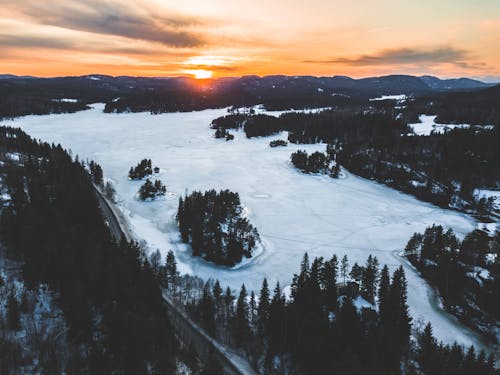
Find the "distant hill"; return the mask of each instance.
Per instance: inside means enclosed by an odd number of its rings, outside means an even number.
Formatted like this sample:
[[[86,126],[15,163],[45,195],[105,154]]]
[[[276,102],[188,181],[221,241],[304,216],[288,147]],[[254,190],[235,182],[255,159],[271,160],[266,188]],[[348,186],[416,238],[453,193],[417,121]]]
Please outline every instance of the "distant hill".
[[[496,84],[487,83],[467,78],[447,79],[442,80],[436,77],[430,76],[423,76],[419,78],[429,87],[434,90],[443,91],[463,90],[467,90],[483,88],[494,86]]]
[[[369,99],[384,95],[393,95],[402,94],[414,96],[422,96],[448,92],[478,90],[492,86],[492,84],[466,78],[442,80],[438,78],[427,76],[393,75],[356,79],[344,76],[323,77],[274,75],[261,77],[251,76],[220,78],[208,81],[200,81],[187,77],[174,77],[156,78],[121,76],[115,77],[97,74],[73,77],[38,78],[26,76],[22,77],[6,74],[0,76],[0,117],[13,117],[26,114],[57,113],[84,109],[89,102],[107,102],[106,111],[149,111],[156,113],[175,111],[188,111],[209,108],[263,104],[269,109],[280,109],[353,105],[366,104]],[[54,100],[64,98],[78,99],[78,104],[53,104]]]

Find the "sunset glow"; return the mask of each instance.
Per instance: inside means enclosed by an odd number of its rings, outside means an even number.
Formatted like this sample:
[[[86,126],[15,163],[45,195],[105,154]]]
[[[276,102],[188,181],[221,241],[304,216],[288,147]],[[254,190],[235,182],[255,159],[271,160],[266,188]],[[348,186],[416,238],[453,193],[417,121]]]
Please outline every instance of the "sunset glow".
[[[199,79],[207,79],[212,78],[212,72],[208,70],[199,69],[195,70],[191,70],[186,72],[194,76],[194,78]]]
[[[444,77],[468,76],[494,80],[500,76],[500,2],[496,0],[445,0],[438,2],[430,0],[415,2],[392,0],[371,1],[315,0],[270,1],[188,0],[181,2],[168,2],[156,0],[107,1],[93,0],[61,0],[54,2],[0,0],[1,13],[0,18],[0,73],[44,76],[93,74],[152,76],[169,76],[190,75],[200,78],[244,75],[248,74],[265,75],[274,74],[331,76],[339,74],[357,77],[400,73],[418,75],[429,74]]]

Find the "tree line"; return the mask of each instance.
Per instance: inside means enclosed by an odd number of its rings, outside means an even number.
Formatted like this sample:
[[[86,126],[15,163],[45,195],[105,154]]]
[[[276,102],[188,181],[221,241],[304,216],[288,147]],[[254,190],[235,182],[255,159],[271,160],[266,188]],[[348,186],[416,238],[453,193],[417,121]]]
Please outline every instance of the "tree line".
[[[294,275],[289,298],[285,296],[279,282],[272,289],[265,278],[258,294],[248,290],[244,284],[236,294],[229,288],[223,289],[218,280],[204,281],[196,277],[184,277],[184,282],[178,281],[176,285],[170,284],[168,290],[196,321],[212,336],[229,346],[239,349],[240,353],[249,359],[259,374],[329,374],[333,373],[352,374],[378,374],[423,373],[429,375],[448,373],[467,374],[472,369],[481,374],[496,374],[493,355],[488,356],[482,351],[476,353],[473,347],[465,350],[456,343],[450,346],[439,343],[433,335],[430,324],[416,333],[417,342],[410,341],[411,323],[407,302],[407,284],[404,269],[400,267],[391,275],[387,266],[380,267],[377,258],[370,255],[364,265],[355,264],[350,268],[347,256],[339,260],[334,254],[331,259],[315,258],[311,263],[306,253],[300,265],[300,272]]]

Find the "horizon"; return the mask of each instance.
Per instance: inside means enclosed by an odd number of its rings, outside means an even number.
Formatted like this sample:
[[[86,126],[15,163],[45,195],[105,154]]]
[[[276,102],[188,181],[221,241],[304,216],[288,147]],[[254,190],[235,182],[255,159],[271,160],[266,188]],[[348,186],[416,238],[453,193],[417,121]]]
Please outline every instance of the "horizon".
[[[368,76],[354,77],[342,74],[336,74],[328,76],[324,75],[305,74],[301,75],[275,74],[259,75],[250,73],[238,76],[222,76],[207,78],[201,78],[191,75],[146,76],[136,75],[114,75],[99,73],[94,73],[78,75],[66,75],[44,76],[39,76],[27,74],[22,75],[18,75],[10,73],[0,73],[0,77],[5,76],[13,76],[19,78],[46,79],[67,78],[89,77],[96,76],[104,76],[114,78],[130,77],[133,78],[167,79],[181,78],[204,81],[214,81],[224,79],[238,79],[246,77],[256,77],[261,79],[263,78],[276,76],[291,77],[302,77],[325,78],[344,77],[356,80],[375,78],[381,78],[391,76],[403,76],[419,78],[426,77],[433,77],[441,80],[466,79],[474,80],[490,84],[500,84],[500,77],[487,77],[485,78],[470,76],[445,77],[436,75],[415,75],[403,73],[394,73],[376,76]]]
[[[278,0],[270,4],[263,0],[257,0],[251,3],[225,0],[213,1],[187,0],[180,4],[166,4],[158,0],[135,0],[124,3],[117,0],[97,1],[60,0],[55,4],[46,4],[31,0],[10,1],[0,0],[3,11],[0,17],[0,48],[2,55],[0,70],[19,76],[30,75],[41,77],[77,76],[99,74],[114,76],[155,77],[188,76],[198,78],[238,77],[248,75],[326,76],[343,75],[356,78],[390,75],[396,72],[414,76],[431,75],[446,79],[464,77],[489,82],[500,82],[500,2],[493,0],[479,0],[472,4],[466,0],[444,0],[438,3],[428,0],[417,3],[404,3],[394,0],[383,0],[376,3],[366,0],[349,3],[340,0],[290,1]]]

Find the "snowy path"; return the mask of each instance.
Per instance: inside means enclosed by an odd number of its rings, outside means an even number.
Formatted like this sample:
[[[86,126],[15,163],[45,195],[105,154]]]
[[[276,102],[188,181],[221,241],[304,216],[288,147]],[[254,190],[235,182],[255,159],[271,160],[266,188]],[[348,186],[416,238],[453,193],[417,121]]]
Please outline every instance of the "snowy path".
[[[280,148],[269,148],[269,140],[287,136],[247,139],[242,132],[235,132],[235,140],[230,142],[214,139],[209,124],[213,119],[226,113],[224,109],[184,113],[174,113],[152,116],[147,113],[119,114],[102,114],[103,105],[96,105],[94,110],[65,115],[31,116],[7,122],[6,125],[19,126],[33,136],[49,142],[60,143],[82,159],[90,158],[101,164],[107,178],[111,179],[116,187],[119,207],[137,238],[144,238],[151,249],[159,248],[164,255],[171,248],[178,258],[180,271],[198,275],[203,278],[218,278],[222,284],[238,289],[243,282],[249,289],[258,290],[263,278],[267,277],[272,284],[279,280],[282,285],[290,285],[292,273],[297,272],[303,254],[306,250],[311,257],[320,256],[329,258],[335,253],[340,257],[347,253],[351,265],[355,262],[364,263],[369,254],[376,255],[381,264],[387,264],[393,272],[403,261],[394,257],[393,250],[403,248],[411,235],[435,223],[452,228],[461,236],[476,228],[477,223],[469,216],[431,205],[377,183],[346,173],[346,178],[334,180],[326,176],[310,176],[298,172],[289,163],[290,154],[297,149],[324,150],[325,145],[292,145]],[[174,220],[179,196],[187,191],[211,189],[226,188],[238,192],[252,222],[260,232],[265,251],[238,269],[221,268],[191,256],[189,247],[181,242]],[[431,322],[438,338],[448,343],[455,341],[468,345],[476,341],[468,332],[443,318],[432,306],[425,291],[425,284],[417,274],[408,276],[409,288],[409,302],[413,316]],[[128,169],[146,156],[161,168],[160,176],[170,194],[163,200],[155,202],[141,202],[134,198],[141,183],[127,180]]]

